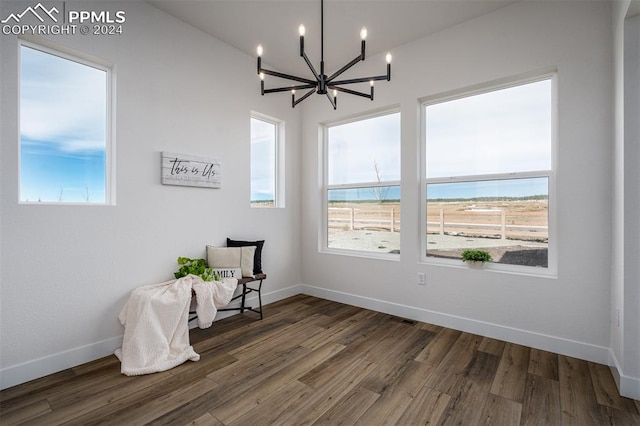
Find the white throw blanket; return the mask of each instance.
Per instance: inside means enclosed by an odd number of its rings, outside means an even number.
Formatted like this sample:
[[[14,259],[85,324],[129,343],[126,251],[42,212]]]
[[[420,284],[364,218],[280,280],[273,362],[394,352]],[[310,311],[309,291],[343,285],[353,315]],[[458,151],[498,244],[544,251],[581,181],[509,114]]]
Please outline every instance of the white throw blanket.
[[[120,321],[125,327],[122,349],[116,349],[115,354],[122,363],[121,372],[129,376],[146,374],[168,370],[189,360],[198,361],[200,357],[189,343],[188,318],[193,289],[196,295],[196,313],[198,317],[198,327],[203,328],[211,326],[218,309],[228,304],[237,286],[237,278],[228,278],[221,281],[205,282],[198,276],[190,275],[179,279],[140,287],[134,290],[119,316]]]

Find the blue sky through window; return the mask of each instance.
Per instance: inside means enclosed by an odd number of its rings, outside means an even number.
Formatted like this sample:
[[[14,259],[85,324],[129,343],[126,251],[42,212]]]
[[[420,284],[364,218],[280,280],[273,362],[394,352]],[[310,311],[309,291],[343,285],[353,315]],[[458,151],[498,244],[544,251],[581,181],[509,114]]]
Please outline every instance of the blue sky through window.
[[[21,46],[20,121],[20,202],[106,203],[106,141],[107,119],[107,75],[105,71],[26,46]]]

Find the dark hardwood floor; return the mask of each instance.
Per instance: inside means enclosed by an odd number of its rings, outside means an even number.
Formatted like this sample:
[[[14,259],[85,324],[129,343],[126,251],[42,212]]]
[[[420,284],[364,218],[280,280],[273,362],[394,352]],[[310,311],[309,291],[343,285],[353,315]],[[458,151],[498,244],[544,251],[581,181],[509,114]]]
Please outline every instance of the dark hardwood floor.
[[[210,329],[191,331],[191,341],[201,358],[200,362],[189,362],[165,372],[135,377],[121,376],[119,360],[111,356],[0,392],[0,423],[45,425],[66,424],[85,425],[98,424],[131,425],[140,424],[197,425],[417,425],[421,424],[466,425],[640,425],[640,402],[619,396],[608,367],[572,358],[307,296],[300,295],[266,306],[264,320],[259,321],[252,312],[215,322]]]

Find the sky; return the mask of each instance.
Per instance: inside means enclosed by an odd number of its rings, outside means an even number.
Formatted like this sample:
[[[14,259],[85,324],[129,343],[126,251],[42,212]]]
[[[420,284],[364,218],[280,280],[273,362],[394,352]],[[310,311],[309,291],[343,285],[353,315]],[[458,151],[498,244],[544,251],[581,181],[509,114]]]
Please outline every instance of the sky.
[[[275,182],[276,160],[276,132],[277,128],[276,124],[251,117],[251,201],[275,201]]]
[[[551,170],[552,113],[551,80],[548,79],[489,92],[425,105],[426,178],[461,178],[481,175]],[[396,113],[336,126],[329,128],[328,147],[328,185],[378,182],[374,164],[378,165],[382,182],[400,180],[400,114]],[[524,178],[495,181],[445,183],[428,183],[427,198],[522,197],[534,195],[548,195],[548,178]],[[367,189],[336,189],[329,192],[329,200],[361,200],[378,198],[380,193]],[[400,199],[400,188],[396,186],[386,190],[387,199]]]
[[[20,201],[25,202],[105,202],[107,72],[22,45],[21,52],[20,138]],[[425,106],[427,147],[426,152],[427,178],[548,170],[551,166],[551,80],[545,80]],[[333,185],[367,182],[396,182],[400,180],[400,113],[393,113],[328,127],[328,184]],[[275,124],[252,118],[251,123],[251,200],[273,200],[275,195],[276,147]],[[494,196],[496,191],[515,196],[547,194],[547,179],[521,179],[496,185],[463,183],[430,185],[429,198],[467,198],[470,193],[476,196]],[[333,191],[330,198],[368,197],[381,195],[371,191]],[[386,192],[388,198],[399,198],[399,186]]]
[[[107,72],[34,49],[22,45],[21,52],[20,117],[20,202],[76,202],[105,203],[105,191],[107,107]]]
[[[426,133],[427,147],[426,152],[427,178],[431,178],[547,170],[551,170],[551,79],[513,87],[426,106]]]
[[[346,184],[366,182],[377,182],[400,181],[400,169],[400,113],[394,113],[334,126],[328,128],[328,184]],[[378,174],[375,173],[377,164]]]

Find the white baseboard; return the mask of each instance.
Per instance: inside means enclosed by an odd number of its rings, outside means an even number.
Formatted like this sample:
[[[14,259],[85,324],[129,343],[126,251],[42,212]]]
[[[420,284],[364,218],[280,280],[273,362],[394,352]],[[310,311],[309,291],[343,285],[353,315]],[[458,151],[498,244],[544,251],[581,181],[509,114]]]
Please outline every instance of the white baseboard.
[[[622,369],[613,351],[609,349],[609,360],[608,364],[610,367],[613,376],[621,396],[637,400],[640,400],[640,379],[623,375]]]
[[[122,345],[122,336],[118,336],[112,338],[73,349],[5,368],[0,371],[0,389],[4,389],[76,366],[111,354]]]
[[[39,378],[88,362],[113,354],[115,350],[121,346],[123,335],[115,337],[34,360],[4,368],[0,370],[0,390],[4,389]],[[301,285],[296,285],[262,294],[263,306],[301,293]],[[222,312],[216,316],[215,321],[237,314],[237,312]],[[247,297],[247,305],[258,306],[258,297]]]
[[[602,364],[609,365],[609,348],[560,338],[552,336],[471,319],[429,310],[393,303],[385,301],[307,285],[302,285],[302,294],[314,296],[397,316],[450,328],[552,352]]]

